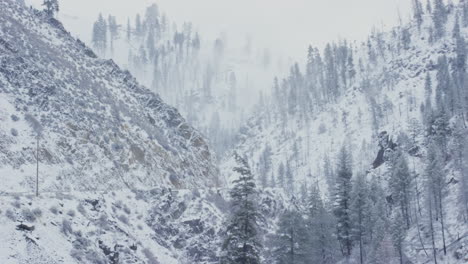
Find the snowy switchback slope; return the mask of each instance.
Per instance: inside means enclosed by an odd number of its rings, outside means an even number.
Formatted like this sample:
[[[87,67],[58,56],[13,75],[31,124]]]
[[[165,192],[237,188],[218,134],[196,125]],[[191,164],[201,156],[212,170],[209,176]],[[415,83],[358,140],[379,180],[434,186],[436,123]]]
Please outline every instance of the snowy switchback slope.
[[[208,146],[199,133],[188,125],[175,108],[168,106],[155,94],[138,84],[134,78],[111,61],[97,58],[93,52],[78,40],[73,39],[58,21],[44,17],[42,13],[22,6],[14,0],[0,1],[0,179],[2,183],[0,191],[17,192],[32,191],[35,174],[35,164],[36,138],[39,134],[40,190],[93,190],[130,187],[172,186],[177,188],[195,186],[213,186],[217,184],[216,172]]]

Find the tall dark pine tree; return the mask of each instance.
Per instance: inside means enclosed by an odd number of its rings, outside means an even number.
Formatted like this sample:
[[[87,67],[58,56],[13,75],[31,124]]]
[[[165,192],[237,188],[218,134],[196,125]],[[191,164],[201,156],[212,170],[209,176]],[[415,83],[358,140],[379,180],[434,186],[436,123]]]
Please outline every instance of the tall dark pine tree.
[[[103,14],[100,14],[97,21],[94,23],[92,37],[92,42],[95,49],[102,54],[105,54],[105,52],[107,45],[107,24],[105,20],[102,15]]]
[[[339,153],[337,170],[336,181],[336,187],[334,201],[334,213],[337,219],[337,236],[342,246],[343,254],[344,256],[349,257],[351,253],[353,241],[352,236],[352,225],[350,216],[351,200],[351,186],[352,170],[350,157],[345,147],[343,147]]]
[[[110,39],[110,46],[111,52],[113,55],[114,51],[114,42],[119,36],[119,25],[117,24],[116,17],[109,15],[108,19],[108,23]]]
[[[59,10],[59,4],[58,0],[44,0],[42,5],[44,6],[45,10],[44,10],[49,17],[54,17],[54,16]]]
[[[221,263],[226,264],[260,264],[260,251],[262,247],[258,237],[258,233],[260,216],[257,211],[256,200],[256,187],[254,179],[247,161],[235,153],[234,156],[238,165],[233,169],[240,177],[233,182],[233,186],[230,192],[231,199],[232,213],[226,231],[226,237],[222,246],[222,250]]]
[[[440,39],[445,33],[445,24],[447,20],[447,12],[446,7],[442,0],[434,0],[433,14],[432,15],[435,31],[435,35],[436,39]]]
[[[423,8],[421,2],[418,0],[413,0],[413,14],[414,18],[416,21],[418,28],[419,31],[421,26],[421,25],[423,21]]]
[[[275,246],[273,254],[275,258],[275,263],[280,264],[289,264],[310,263],[310,248],[309,241],[310,238],[307,231],[305,220],[297,208],[292,208],[285,211],[280,217],[278,225],[278,230],[276,234],[274,244]]]
[[[437,220],[440,216],[441,231],[443,247],[444,254],[447,253],[446,249],[445,230],[444,219],[445,221],[443,197],[444,199],[444,192],[446,188],[446,183],[445,174],[443,170],[444,165],[442,156],[440,153],[440,149],[435,143],[431,143],[428,148],[426,172],[429,194],[428,198],[434,201],[435,208]],[[432,214],[428,217],[432,218]]]
[[[401,151],[396,151],[393,156],[392,165],[392,173],[391,177],[390,186],[392,192],[392,196],[393,200],[399,208],[401,212],[401,216],[405,221],[407,229],[410,227],[410,200],[411,180],[411,176],[406,159]]]
[[[316,186],[311,188],[311,191],[307,200],[308,229],[308,233],[310,238],[310,262],[307,263],[314,263],[329,264],[336,263],[338,252],[338,242],[333,234],[335,226],[335,221],[333,215],[329,213],[325,205],[322,200],[318,187]]]
[[[351,217],[353,224],[353,233],[355,240],[359,242],[360,264],[364,263],[364,250],[363,248],[367,241],[366,242],[367,231],[370,224],[369,217],[371,213],[369,194],[369,191],[365,177],[366,176],[362,174],[358,174],[354,183],[353,186],[351,202]]]

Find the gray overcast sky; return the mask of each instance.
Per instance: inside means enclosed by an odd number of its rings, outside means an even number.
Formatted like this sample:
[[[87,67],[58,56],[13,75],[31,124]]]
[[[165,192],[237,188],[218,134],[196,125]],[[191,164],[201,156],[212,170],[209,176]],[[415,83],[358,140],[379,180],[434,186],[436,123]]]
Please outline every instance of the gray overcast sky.
[[[411,0],[156,0],[60,0],[61,6],[61,17],[68,29],[84,40],[88,40],[92,23],[100,12],[106,15],[111,14],[117,16],[121,23],[125,23],[128,16],[134,17],[137,12],[144,13],[144,8],[155,1],[171,20],[175,21],[180,25],[184,21],[191,21],[203,36],[212,38],[222,32],[228,33],[228,38],[231,43],[235,40],[244,42],[248,34],[259,45],[290,56],[296,59],[304,55],[308,43],[321,47],[326,42],[343,38],[354,40],[363,41],[373,28],[390,28],[398,24],[398,10],[403,20],[407,20],[410,14],[411,6]],[[43,0],[26,0],[26,2],[36,5]],[[75,16],[80,19],[70,19]]]

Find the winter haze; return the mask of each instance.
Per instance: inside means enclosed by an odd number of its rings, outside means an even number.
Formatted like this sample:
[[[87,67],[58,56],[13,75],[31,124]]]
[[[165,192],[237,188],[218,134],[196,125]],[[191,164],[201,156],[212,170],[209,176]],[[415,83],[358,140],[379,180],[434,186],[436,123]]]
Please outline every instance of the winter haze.
[[[100,12],[106,16],[112,14],[120,18],[123,24],[128,16],[133,18],[136,13],[144,13],[145,8],[153,3],[157,3],[164,12],[174,19],[176,23],[180,24],[185,21],[190,21],[209,38],[214,38],[225,32],[234,43],[231,45],[242,45],[249,36],[256,42],[294,60],[299,60],[306,50],[309,44],[322,48],[328,41],[344,38],[351,40],[361,40],[368,35],[374,27],[380,29],[388,29],[399,24],[400,17],[404,22],[409,18],[411,6],[411,0],[290,0],[286,1],[278,0],[163,0],[159,1],[143,0],[61,0],[61,17],[71,32],[86,41],[90,41],[90,26],[96,19]],[[37,7],[43,0],[25,0]],[[94,8],[86,8],[90,4]]]
[[[439,264],[468,264],[468,0],[51,0],[0,0],[0,264],[9,264]]]

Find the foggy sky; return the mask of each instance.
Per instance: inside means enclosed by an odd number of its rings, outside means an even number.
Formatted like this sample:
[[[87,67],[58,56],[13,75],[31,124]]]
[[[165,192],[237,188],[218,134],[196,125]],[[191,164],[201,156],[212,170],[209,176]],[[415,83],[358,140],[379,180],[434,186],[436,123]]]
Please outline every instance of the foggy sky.
[[[122,24],[126,24],[127,17],[131,17],[132,23],[137,12],[144,14],[145,7],[155,2],[159,5],[160,9],[166,13],[171,20],[175,21],[180,25],[185,21],[191,21],[204,37],[212,39],[226,31],[229,42],[234,45],[241,45],[249,35],[257,45],[288,55],[295,59],[304,57],[306,48],[310,43],[314,46],[323,47],[324,43],[344,38],[351,40],[364,41],[366,37],[371,31],[373,27],[387,29],[397,25],[400,17],[405,21],[409,18],[411,7],[411,0],[156,0],[60,0],[61,6],[60,18],[71,32],[85,41],[89,41],[92,24],[101,11],[105,16],[111,14],[117,17]],[[25,0],[29,4],[37,5],[43,0]]]

